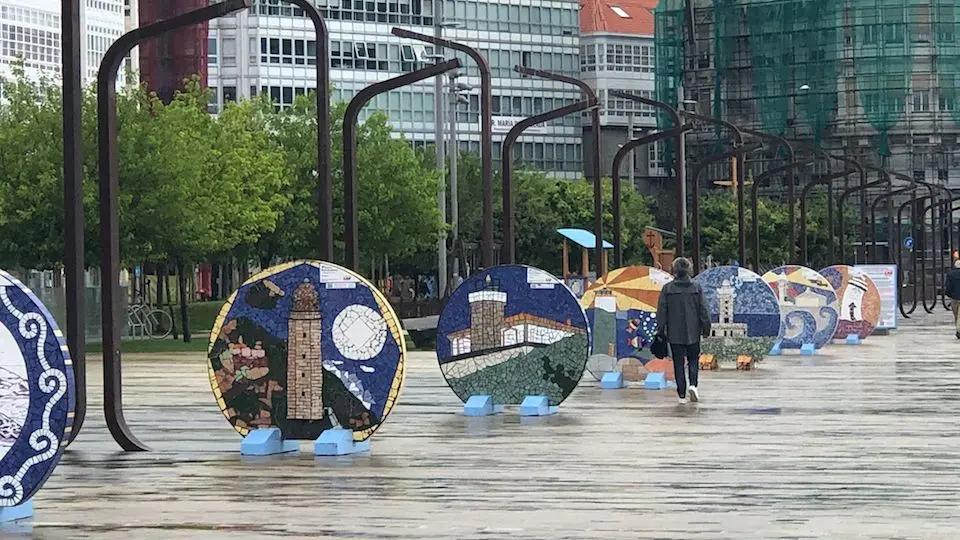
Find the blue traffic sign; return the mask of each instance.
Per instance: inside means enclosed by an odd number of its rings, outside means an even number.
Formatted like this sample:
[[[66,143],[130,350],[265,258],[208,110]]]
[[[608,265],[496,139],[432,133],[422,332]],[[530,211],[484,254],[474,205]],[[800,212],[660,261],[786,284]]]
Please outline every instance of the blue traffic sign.
[[[914,246],[914,239],[911,237],[907,237],[903,240],[904,246],[908,249],[912,249]]]

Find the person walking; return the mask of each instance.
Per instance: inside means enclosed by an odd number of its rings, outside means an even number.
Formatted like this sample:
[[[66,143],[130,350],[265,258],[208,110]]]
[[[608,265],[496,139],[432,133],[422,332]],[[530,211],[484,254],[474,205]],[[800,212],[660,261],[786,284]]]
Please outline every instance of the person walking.
[[[711,325],[709,312],[704,292],[700,284],[691,280],[692,264],[689,259],[682,257],[673,260],[672,269],[674,280],[666,284],[661,291],[658,303],[657,316],[657,332],[667,338],[673,360],[675,378],[681,405],[690,400],[696,403],[700,398],[698,388],[698,374],[701,336],[709,336]],[[689,388],[688,386],[687,371],[689,371]]]
[[[951,307],[954,318],[955,337],[960,340],[960,258],[954,262],[954,269],[947,275],[945,289],[946,295],[951,298]]]

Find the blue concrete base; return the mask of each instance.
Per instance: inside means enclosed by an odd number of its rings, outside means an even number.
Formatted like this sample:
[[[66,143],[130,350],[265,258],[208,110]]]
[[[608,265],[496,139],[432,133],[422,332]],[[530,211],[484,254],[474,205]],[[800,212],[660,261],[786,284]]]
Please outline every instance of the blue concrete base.
[[[782,341],[778,340],[772,347],[768,353],[768,356],[782,356]]]
[[[502,412],[503,406],[494,404],[492,396],[486,395],[473,395],[468,399],[464,407],[464,416],[488,416]]]
[[[602,376],[600,383],[602,389],[621,389],[627,387],[621,372],[605,372]]]
[[[526,396],[520,406],[520,416],[546,416],[554,414],[559,410],[558,406],[549,406],[549,400],[547,396]]]
[[[858,334],[848,334],[845,339],[845,343],[849,345],[857,345],[861,344],[861,340]]]
[[[370,450],[370,441],[356,442],[353,438],[353,431],[341,428],[329,429],[321,433],[314,443],[314,454],[317,456],[337,456],[364,452]]]
[[[665,373],[657,373],[648,373],[644,380],[644,389],[651,390],[664,390],[667,386]]]
[[[811,343],[807,343],[802,345],[800,350],[800,354],[804,356],[814,356],[815,352],[815,345]]]
[[[280,428],[262,428],[251,431],[242,441],[240,447],[241,455],[254,456],[263,456],[294,452],[299,451],[299,442],[295,440],[282,440]]]
[[[34,508],[32,499],[24,502],[16,506],[10,507],[0,507],[0,524],[12,522],[27,519],[32,517],[34,513]]]

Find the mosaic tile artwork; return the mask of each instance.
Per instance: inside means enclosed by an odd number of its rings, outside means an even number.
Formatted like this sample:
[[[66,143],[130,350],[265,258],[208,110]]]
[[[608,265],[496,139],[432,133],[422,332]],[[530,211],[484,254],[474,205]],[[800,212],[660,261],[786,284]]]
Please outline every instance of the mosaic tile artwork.
[[[669,358],[659,359],[652,355],[649,348],[656,331],[657,322],[656,318],[657,304],[662,287],[674,278],[668,273],[648,266],[631,266],[610,271],[605,279],[600,279],[589,287],[581,299],[581,305],[585,309],[592,336],[592,351],[587,363],[587,371],[599,381],[604,372],[620,371],[626,381],[643,381],[649,372],[664,372],[669,380],[674,377],[672,362]]]
[[[836,339],[844,339],[851,334],[857,334],[861,340],[872,334],[880,321],[881,313],[881,298],[879,290],[874,282],[863,270],[853,266],[845,265],[835,265],[822,269],[820,272],[836,291],[839,300],[839,311],[840,315],[836,331],[833,336]]]
[[[840,304],[836,292],[827,279],[817,272],[809,268],[797,265],[785,265],[764,273],[763,279],[773,290],[779,302],[781,317],[780,332],[778,338],[782,343],[782,348],[801,348],[802,344],[812,343],[818,349],[828,344],[835,334],[838,324]]]
[[[729,266],[722,266],[707,269],[694,279],[702,285],[708,304],[712,321],[711,335],[702,340],[701,349],[702,356],[710,355],[718,365],[737,363],[739,357],[748,357],[751,363],[761,361],[776,341],[780,325],[780,311],[776,296],[759,275],[746,268]]]
[[[34,294],[10,274],[0,270],[0,507],[16,506],[30,499],[43,485],[58,463],[65,443],[71,433],[76,398],[72,364],[67,347],[53,317]]]
[[[449,386],[464,403],[471,395],[491,395],[497,404],[509,405],[520,404],[526,395],[547,395],[551,405],[559,405],[575,388],[582,377],[589,352],[590,335],[585,314],[573,293],[557,278],[539,269],[518,265],[495,267],[473,275],[451,295],[439,318],[437,332],[437,354],[441,370]]]
[[[359,275],[336,265],[317,261],[299,261],[272,267],[251,278],[238,289],[222,309],[213,329],[208,356],[211,386],[222,412],[241,436],[256,428],[278,427],[286,440],[315,440],[323,430],[340,427],[353,430],[355,440],[362,441],[370,437],[390,413],[402,386],[406,349],[399,320],[383,295]]]

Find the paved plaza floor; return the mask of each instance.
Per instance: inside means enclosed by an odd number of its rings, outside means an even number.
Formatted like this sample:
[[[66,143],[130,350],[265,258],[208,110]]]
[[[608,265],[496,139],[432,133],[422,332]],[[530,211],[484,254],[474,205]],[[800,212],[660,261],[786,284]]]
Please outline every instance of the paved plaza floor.
[[[601,391],[596,383],[585,380],[556,416],[521,421],[515,411],[490,418],[464,418],[461,403],[446,386],[431,353],[412,353],[405,387],[396,409],[373,439],[371,454],[341,458],[314,458],[309,451],[286,457],[240,459],[240,439],[218,411],[210,390],[203,356],[129,357],[125,366],[126,416],[135,435],[155,449],[148,453],[122,453],[109,436],[101,414],[100,363],[91,361],[91,412],[80,436],[37,498],[32,535],[37,538],[169,539],[299,537],[303,538],[664,539],[957,539],[960,522],[960,343],[948,328],[948,314],[942,310],[906,321],[894,335],[872,337],[860,346],[833,345],[813,359],[792,355],[768,359],[752,372],[723,371],[703,374],[701,405],[678,406],[675,391]]]

